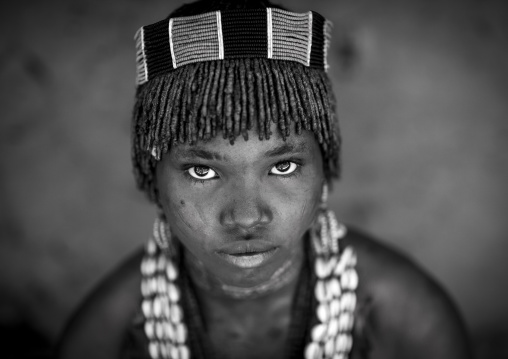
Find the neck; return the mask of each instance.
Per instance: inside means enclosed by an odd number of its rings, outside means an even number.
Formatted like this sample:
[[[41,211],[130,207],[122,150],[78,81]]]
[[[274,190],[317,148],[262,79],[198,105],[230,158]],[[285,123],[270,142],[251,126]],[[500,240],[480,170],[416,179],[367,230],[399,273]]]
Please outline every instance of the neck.
[[[238,299],[247,300],[278,293],[283,291],[287,288],[296,286],[299,274],[303,264],[304,259],[303,250],[298,251],[298,255],[287,261],[278,269],[274,272],[270,278],[264,282],[250,287],[242,287],[226,284],[208,271],[202,263],[184,249],[184,263],[192,281],[195,285],[198,292],[203,295],[211,295],[231,299]]]

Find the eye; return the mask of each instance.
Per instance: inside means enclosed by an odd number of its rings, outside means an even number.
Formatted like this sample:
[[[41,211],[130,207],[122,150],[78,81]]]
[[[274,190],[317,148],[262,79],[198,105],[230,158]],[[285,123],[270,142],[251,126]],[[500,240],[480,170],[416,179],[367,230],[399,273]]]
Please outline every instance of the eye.
[[[201,180],[206,180],[211,179],[217,177],[217,173],[212,169],[208,167],[204,166],[194,166],[192,167],[191,167],[187,170],[190,175],[195,178]]]
[[[287,175],[292,173],[299,167],[296,163],[289,161],[278,162],[275,166],[274,165],[270,171],[270,174],[279,175]]]

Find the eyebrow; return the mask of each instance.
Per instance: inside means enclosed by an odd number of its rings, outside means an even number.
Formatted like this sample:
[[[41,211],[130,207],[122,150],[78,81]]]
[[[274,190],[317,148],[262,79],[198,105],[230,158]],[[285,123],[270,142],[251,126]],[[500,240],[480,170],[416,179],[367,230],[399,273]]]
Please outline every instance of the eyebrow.
[[[193,148],[189,149],[180,151],[177,153],[177,157],[190,159],[199,158],[207,160],[212,160],[227,161],[220,153],[199,148]]]
[[[306,152],[307,148],[306,144],[302,142],[302,143],[297,144],[285,143],[270,150],[265,153],[265,156],[270,157],[276,157],[284,155],[297,153],[301,153]]]
[[[207,160],[214,160],[228,162],[227,156],[224,156],[218,152],[195,147],[196,148],[192,148],[178,151],[175,155],[179,158],[188,159],[192,159],[199,158]],[[287,143],[283,144],[275,147],[265,152],[265,156],[270,158],[277,157],[289,154],[301,153],[307,151],[307,145],[304,143],[295,144]]]

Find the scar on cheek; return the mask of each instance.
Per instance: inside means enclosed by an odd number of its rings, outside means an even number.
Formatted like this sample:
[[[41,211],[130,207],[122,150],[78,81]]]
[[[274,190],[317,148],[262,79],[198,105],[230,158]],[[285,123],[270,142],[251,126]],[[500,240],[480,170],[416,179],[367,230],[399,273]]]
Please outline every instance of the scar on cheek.
[[[183,200],[180,201],[180,202],[183,207],[185,205],[185,201]]]

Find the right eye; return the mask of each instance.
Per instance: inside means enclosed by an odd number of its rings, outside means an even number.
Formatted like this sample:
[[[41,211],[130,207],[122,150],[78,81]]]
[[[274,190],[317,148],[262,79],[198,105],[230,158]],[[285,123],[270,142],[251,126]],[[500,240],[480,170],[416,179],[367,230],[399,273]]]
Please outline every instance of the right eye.
[[[194,167],[190,167],[187,171],[193,178],[201,180],[205,180],[212,179],[216,177],[218,177],[216,172],[212,169],[206,166],[192,166]]]

